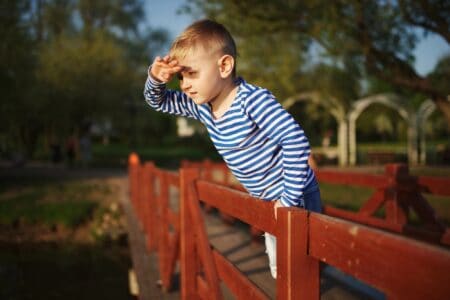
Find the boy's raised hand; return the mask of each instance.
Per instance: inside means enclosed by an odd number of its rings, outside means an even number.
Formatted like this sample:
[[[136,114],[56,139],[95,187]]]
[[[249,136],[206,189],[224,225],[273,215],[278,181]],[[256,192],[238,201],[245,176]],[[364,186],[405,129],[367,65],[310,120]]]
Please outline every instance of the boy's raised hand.
[[[182,70],[182,66],[179,65],[177,60],[172,58],[168,54],[162,58],[158,56],[155,59],[149,72],[149,75],[154,79],[160,82],[165,83],[169,82],[173,77],[174,75]]]

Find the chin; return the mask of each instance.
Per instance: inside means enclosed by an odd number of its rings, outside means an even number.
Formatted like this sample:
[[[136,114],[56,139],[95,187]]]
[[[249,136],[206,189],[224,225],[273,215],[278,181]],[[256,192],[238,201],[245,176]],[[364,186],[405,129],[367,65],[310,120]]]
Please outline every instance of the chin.
[[[199,98],[195,97],[197,98],[190,98],[198,105],[204,104],[210,101],[207,101],[209,100]]]

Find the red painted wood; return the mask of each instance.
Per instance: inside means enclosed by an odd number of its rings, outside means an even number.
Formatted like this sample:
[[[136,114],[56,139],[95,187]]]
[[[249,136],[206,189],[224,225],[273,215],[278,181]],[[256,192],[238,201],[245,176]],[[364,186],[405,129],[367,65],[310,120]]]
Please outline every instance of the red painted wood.
[[[417,179],[417,183],[418,183],[422,191],[422,192],[445,196],[450,196],[450,179],[448,178],[426,177],[428,176],[419,176]]]
[[[175,173],[155,169],[153,175],[161,184],[155,216],[158,225],[164,225],[165,234],[158,237],[158,248],[162,242],[167,250],[163,256],[162,277],[168,282],[173,274],[177,257],[180,257],[182,299],[215,299],[220,297],[219,277],[223,278],[232,291],[238,291],[238,298],[254,298],[247,293],[253,293],[251,288],[247,287],[244,279],[244,287],[239,288],[243,279],[232,272],[235,267],[216,252],[211,252],[199,207],[198,197],[207,204],[216,207],[226,214],[237,217],[255,227],[278,235],[279,275],[277,282],[278,299],[296,299],[303,295],[304,299],[317,299],[319,291],[318,282],[318,260],[324,261],[385,291],[389,298],[400,299],[438,299],[450,293],[444,282],[450,282],[448,272],[450,265],[449,251],[355,224],[322,215],[299,213],[300,209],[281,209],[278,222],[278,232],[273,216],[272,204],[253,198],[246,194],[200,179],[195,185],[193,179],[198,178],[199,171],[187,170],[178,182]],[[411,176],[405,165],[388,165],[383,180],[378,175],[364,176],[355,172],[353,177],[327,173],[317,176],[336,183],[368,186],[379,188],[386,195],[380,200],[381,191],[372,195],[372,202],[366,203],[358,214],[328,207],[324,207],[327,213],[393,231],[397,231],[435,241],[440,239],[443,244],[450,245],[450,231],[435,226],[435,216],[419,192],[423,190],[447,194],[443,181]],[[137,215],[148,235],[149,199],[150,190],[145,185],[152,185],[146,168],[141,166],[138,157],[129,158],[130,198]],[[422,219],[427,220],[433,231],[414,228],[405,224],[405,212],[410,208],[414,209]],[[170,210],[168,204],[168,184],[180,187],[180,216]],[[386,204],[387,220],[376,218],[371,215],[382,203]],[[215,165],[210,162],[207,171],[209,177]],[[169,234],[169,225],[176,230]],[[297,268],[307,262],[307,268]],[[195,275],[204,274],[203,279]],[[383,191],[382,187],[392,189]],[[180,249],[176,244],[180,240]],[[194,185],[198,191],[196,195]]]
[[[162,285],[165,290],[170,290],[172,277],[170,273],[169,275],[170,254],[168,250],[170,245],[169,238],[169,218],[168,214],[169,196],[168,190],[169,188],[167,180],[166,173],[160,170],[158,175],[160,187],[159,198],[158,207],[159,205],[159,219],[158,221],[159,225],[158,242],[159,240],[158,247],[159,269],[160,270],[161,278]]]
[[[198,194],[194,197],[189,197],[188,201],[191,227],[195,233],[196,241],[196,247],[203,269],[205,276],[206,281],[208,285],[209,299],[222,299],[222,295],[220,289],[218,276],[211,250],[211,247],[207,235],[204,223],[203,217],[201,213],[200,203],[198,199]],[[191,187],[195,189],[195,185]]]
[[[295,208],[280,208],[278,211],[277,230],[278,228],[277,239],[277,299],[284,299],[288,300],[299,299],[310,299],[312,300],[320,298],[320,286],[319,261],[313,258],[308,256],[309,234],[308,213],[306,210]]]
[[[388,222],[385,219],[363,215],[349,211],[337,208],[327,205],[325,205],[323,210],[325,214],[334,217],[343,219],[348,220],[362,224],[372,226],[381,229],[383,229],[401,233],[404,227],[401,225]]]
[[[372,215],[384,204],[385,200],[384,195],[385,197],[384,189],[379,189],[367,200],[360,209],[358,213],[362,215],[368,216]]]
[[[179,188],[180,184],[179,175],[177,172],[165,171],[164,170],[165,177],[166,175],[167,184],[170,185],[174,186],[178,188]]]
[[[144,199],[144,211],[145,209],[144,224],[145,230],[147,237],[147,250],[152,251],[156,249],[157,242],[157,238],[156,213],[157,206],[153,186],[154,176],[153,172],[155,167],[152,162],[146,162],[144,165],[143,181]]]
[[[205,279],[199,275],[197,276],[196,277],[197,285],[198,289],[197,290],[199,298],[203,300],[210,300],[215,298],[211,298],[211,294],[207,283]]]
[[[362,173],[352,172],[347,172],[328,170],[319,169],[315,171],[317,179],[321,182],[325,182],[333,184],[338,184],[356,186],[364,186],[373,188],[377,189],[386,187],[390,183],[388,178],[383,175],[366,174]]]
[[[269,299],[269,296],[267,295],[254,284],[238,269],[229,261],[224,257],[218,251],[214,250],[213,254],[215,262],[219,276],[222,280],[236,297],[238,299],[247,299],[258,300]]]
[[[202,180],[197,180],[197,189],[200,200],[219,209],[225,213],[233,216],[261,230],[275,234],[275,221],[273,217],[272,203],[257,199],[239,191],[234,190],[225,186],[220,185]]]
[[[195,197],[195,193],[193,189],[194,180],[200,176],[199,171],[195,169],[181,169],[180,172],[180,247],[180,262],[181,284],[181,299],[186,300],[199,299],[197,292],[197,281],[196,279],[198,271],[198,263],[195,245],[195,238],[193,230],[192,231],[191,220],[189,209],[190,197]]]
[[[442,243],[446,245],[450,245],[450,229],[446,229],[446,230],[442,236],[441,241]]]
[[[450,292],[450,252],[441,248],[433,246],[357,224],[323,215],[312,213],[309,218],[310,228],[310,242],[309,255],[338,268],[386,292],[389,298],[400,299],[446,299]]]

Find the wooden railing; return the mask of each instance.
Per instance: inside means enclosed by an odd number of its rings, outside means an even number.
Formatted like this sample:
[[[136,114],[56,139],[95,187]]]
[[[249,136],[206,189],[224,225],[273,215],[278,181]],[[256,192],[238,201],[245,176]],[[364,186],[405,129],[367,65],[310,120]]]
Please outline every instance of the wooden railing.
[[[238,299],[268,299],[267,295],[255,285],[218,251],[209,243],[200,208],[202,202],[263,231],[277,235],[277,258],[278,264],[277,299],[318,299],[320,278],[319,271],[319,261],[331,265],[377,288],[393,299],[444,299],[450,292],[450,272],[450,254],[448,250],[333,217],[312,213],[296,208],[279,209],[278,220],[273,219],[273,204],[251,197],[245,193],[202,179],[198,169],[181,169],[179,175],[158,169],[148,163],[141,165],[138,159],[130,157],[130,196],[137,215],[149,240],[149,251],[158,246],[162,281],[164,288],[169,290],[179,248],[182,299],[222,299],[219,282],[225,283]],[[169,185],[180,187],[179,215],[167,209],[169,198],[167,191]],[[149,217],[157,220],[159,228],[164,227],[158,233],[152,232]],[[438,184],[429,185],[431,179],[421,179],[422,186],[431,186],[436,192]],[[147,210],[160,206],[151,213]],[[153,175],[144,176],[145,170]],[[142,187],[146,185],[150,187],[147,191]]]
[[[375,192],[356,213],[329,205],[324,205],[325,214],[394,232],[400,233],[418,239],[443,245],[450,246],[450,229],[443,225],[436,216],[435,212],[423,195],[425,193],[440,196],[450,196],[450,178],[445,178],[410,175],[408,166],[403,164],[387,164],[385,168],[385,173],[379,175],[356,172],[345,172],[333,170],[316,169],[315,172],[319,183],[323,183],[373,188]],[[202,174],[209,174],[203,178],[232,186],[244,190],[240,186],[232,181],[222,182],[216,178],[229,178],[229,171],[224,163],[214,163],[207,160],[201,162],[186,162],[183,166],[194,166],[201,169]],[[424,225],[420,227],[414,226],[407,222],[412,210]],[[382,207],[385,211],[384,218],[375,215]],[[222,173],[226,173],[213,178],[212,174]],[[259,236],[260,232],[254,230],[254,235]]]
[[[437,218],[435,212],[425,198],[422,193],[426,192],[435,195],[450,196],[450,179],[416,176],[409,175],[408,165],[398,164],[387,164],[385,168],[385,173],[380,175],[346,172],[320,170],[316,171],[318,182],[352,186],[361,186],[375,189],[375,193],[369,198],[357,212],[353,212],[341,209],[328,205],[324,206],[324,213],[328,215],[399,233],[430,242],[450,246],[450,231]],[[411,211],[415,212],[420,221],[424,223],[421,228],[412,226],[407,222]],[[376,212],[384,206],[385,214],[383,218],[375,216]]]

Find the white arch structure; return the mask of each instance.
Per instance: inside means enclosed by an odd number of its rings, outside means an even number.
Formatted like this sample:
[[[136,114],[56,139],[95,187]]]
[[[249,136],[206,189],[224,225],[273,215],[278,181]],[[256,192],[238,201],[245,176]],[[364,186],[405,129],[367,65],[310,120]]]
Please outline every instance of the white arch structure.
[[[284,101],[283,106],[288,109],[297,102],[302,101],[309,101],[326,107],[336,120],[338,124],[338,141],[339,165],[356,165],[356,122],[361,113],[371,105],[376,103],[385,105],[397,111],[402,118],[406,121],[408,127],[407,132],[407,148],[408,162],[412,164],[424,164],[426,160],[425,123],[436,107],[433,101],[429,99],[422,103],[419,109],[415,112],[406,100],[394,94],[387,93],[370,96],[358,100],[354,102],[350,111],[346,112],[344,106],[336,99],[331,97],[327,98],[323,97],[317,92],[306,92],[290,97]]]
[[[417,161],[413,150],[417,148],[415,141],[417,141],[416,127],[414,113],[413,111],[407,108],[408,104],[401,98],[394,94],[378,94],[355,101],[351,110],[349,113],[349,147],[350,151],[349,155],[350,165],[356,165],[356,122],[361,113],[371,105],[376,103],[385,105],[395,110],[397,110],[401,117],[407,122],[408,126],[407,134],[408,138],[408,145],[407,150],[409,162]]]
[[[336,98],[330,97],[324,98],[320,93],[316,92],[304,92],[288,98],[283,102],[283,106],[288,109],[297,102],[304,101],[310,101],[325,107],[336,120],[338,125],[337,135],[338,153],[338,160],[340,165],[348,165],[348,128],[347,113],[344,107]]]

